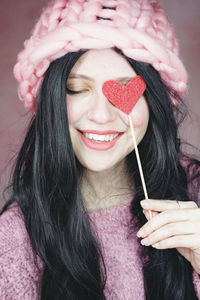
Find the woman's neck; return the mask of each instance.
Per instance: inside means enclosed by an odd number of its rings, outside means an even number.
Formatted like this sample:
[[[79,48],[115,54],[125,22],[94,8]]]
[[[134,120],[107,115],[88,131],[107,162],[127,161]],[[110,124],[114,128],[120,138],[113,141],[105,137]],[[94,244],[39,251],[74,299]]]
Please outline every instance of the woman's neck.
[[[108,208],[121,205],[126,204],[130,202],[133,196],[134,192],[134,182],[130,174],[127,169],[125,161],[119,163],[119,165],[115,166],[111,169],[100,172],[96,172],[85,169],[83,173],[82,179],[80,183],[81,191],[87,211],[91,211]]]

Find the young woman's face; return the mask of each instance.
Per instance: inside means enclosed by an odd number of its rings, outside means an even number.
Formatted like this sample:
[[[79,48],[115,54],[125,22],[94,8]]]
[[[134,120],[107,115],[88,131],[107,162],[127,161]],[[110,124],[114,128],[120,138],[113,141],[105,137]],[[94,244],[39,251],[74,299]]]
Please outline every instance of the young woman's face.
[[[125,85],[132,78],[136,76],[135,72],[127,61],[122,56],[111,49],[103,49],[99,50],[90,50],[83,54],[74,66],[67,81],[67,86],[68,90],[67,97],[67,109],[70,133],[74,151],[77,158],[84,167],[92,171],[103,171],[114,167],[119,164],[124,162],[125,157],[134,149],[133,140],[129,123],[128,116],[110,103],[104,95],[102,91],[103,83],[108,80],[115,80]],[[142,96],[133,109],[131,113],[137,144],[141,141],[145,134],[149,119],[149,111],[146,99]],[[70,91],[77,92],[72,94]]]

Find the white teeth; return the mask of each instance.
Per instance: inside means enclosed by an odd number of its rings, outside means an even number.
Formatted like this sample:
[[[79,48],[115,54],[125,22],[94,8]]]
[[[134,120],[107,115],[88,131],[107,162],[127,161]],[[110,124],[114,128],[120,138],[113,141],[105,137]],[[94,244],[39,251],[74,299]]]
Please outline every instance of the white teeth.
[[[83,135],[90,139],[92,139],[96,141],[111,141],[119,135],[121,133],[114,134],[104,135],[100,135],[88,133],[84,133],[83,131]]]

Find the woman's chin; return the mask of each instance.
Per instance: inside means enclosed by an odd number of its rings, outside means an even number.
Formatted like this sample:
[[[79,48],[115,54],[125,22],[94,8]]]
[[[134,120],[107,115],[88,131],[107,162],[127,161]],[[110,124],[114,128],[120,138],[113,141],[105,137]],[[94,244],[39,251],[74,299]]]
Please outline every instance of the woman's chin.
[[[111,169],[113,166],[109,164],[102,163],[96,162],[97,163],[93,162],[91,163],[82,163],[83,167],[87,169],[88,171],[95,172],[101,172]]]

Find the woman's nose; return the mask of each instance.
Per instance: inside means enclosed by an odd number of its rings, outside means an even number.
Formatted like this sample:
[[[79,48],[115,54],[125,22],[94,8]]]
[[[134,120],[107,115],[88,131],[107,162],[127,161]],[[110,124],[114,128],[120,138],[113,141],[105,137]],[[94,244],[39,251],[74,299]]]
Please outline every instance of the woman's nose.
[[[102,92],[102,90],[100,91],[95,93],[92,98],[91,100],[91,104],[90,108],[88,112],[88,118],[89,120],[97,123],[102,124],[108,123],[114,120],[116,116],[116,111],[114,107],[107,99]]]

